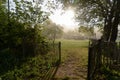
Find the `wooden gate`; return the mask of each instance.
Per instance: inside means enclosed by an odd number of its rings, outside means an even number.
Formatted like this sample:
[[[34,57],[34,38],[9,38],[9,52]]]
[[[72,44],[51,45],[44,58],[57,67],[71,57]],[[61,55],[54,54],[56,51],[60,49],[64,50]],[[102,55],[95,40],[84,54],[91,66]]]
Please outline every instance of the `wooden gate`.
[[[88,80],[96,80],[95,78],[97,73],[99,73],[101,68],[101,67],[105,66],[110,68],[112,70],[119,70],[120,72],[119,66],[120,68],[120,46],[119,48],[120,44],[112,42],[103,42],[99,40],[94,40],[96,41],[91,41],[89,46],[88,59]]]

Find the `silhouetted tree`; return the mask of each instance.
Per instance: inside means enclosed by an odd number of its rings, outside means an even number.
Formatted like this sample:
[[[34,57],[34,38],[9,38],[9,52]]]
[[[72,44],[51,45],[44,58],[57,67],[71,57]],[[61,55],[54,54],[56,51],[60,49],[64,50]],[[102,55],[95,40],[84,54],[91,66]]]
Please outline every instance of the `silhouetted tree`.
[[[103,34],[102,39],[105,41],[110,41],[115,42],[116,38],[117,38],[118,30],[118,26],[120,22],[120,0],[62,0],[65,5],[68,5],[73,7],[77,7],[78,17],[77,15],[78,19],[81,19],[88,23],[95,24],[103,24]]]

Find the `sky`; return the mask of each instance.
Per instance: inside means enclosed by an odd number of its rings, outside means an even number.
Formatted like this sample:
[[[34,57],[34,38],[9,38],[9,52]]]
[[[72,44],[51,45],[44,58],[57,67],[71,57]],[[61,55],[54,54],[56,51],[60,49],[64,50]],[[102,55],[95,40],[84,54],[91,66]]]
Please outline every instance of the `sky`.
[[[67,9],[65,12],[64,10],[62,14],[62,9],[58,9],[54,11],[54,14],[51,14],[49,18],[55,23],[59,25],[63,26],[65,31],[72,30],[73,30],[78,27],[78,24],[75,20],[75,13],[73,9]]]
[[[62,26],[64,29],[64,31],[73,30],[76,28],[78,28],[78,24],[75,20],[75,14],[74,9],[73,9],[69,7],[68,9],[64,10],[62,8],[62,4],[57,5],[57,8],[54,10],[53,8],[52,12],[49,17],[53,22],[57,24]],[[47,1],[55,1],[56,3],[56,0],[44,0],[43,8],[42,9],[46,11],[49,10],[46,5],[47,3]]]

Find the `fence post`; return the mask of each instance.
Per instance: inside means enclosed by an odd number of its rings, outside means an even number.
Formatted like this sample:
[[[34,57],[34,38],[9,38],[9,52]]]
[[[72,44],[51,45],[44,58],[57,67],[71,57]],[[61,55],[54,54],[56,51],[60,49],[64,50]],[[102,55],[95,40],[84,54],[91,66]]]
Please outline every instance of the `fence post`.
[[[102,51],[101,46],[101,41],[99,41],[97,47],[97,68],[101,69],[100,68],[102,63],[102,56],[101,49]]]
[[[120,41],[119,44],[118,43],[119,46],[119,50],[120,48]]]
[[[91,61],[91,54],[92,48],[89,44],[89,46],[88,50],[89,48],[88,52],[89,50],[88,55],[88,71],[87,76],[87,80],[91,80],[90,75],[91,63],[90,65]]]
[[[59,65],[61,61],[61,42],[59,42]]]
[[[54,77],[57,72],[58,69],[61,62],[61,42],[59,42],[58,45],[59,50],[58,54],[59,58],[58,56],[59,59],[58,59],[56,68],[52,76],[51,80],[54,80]]]

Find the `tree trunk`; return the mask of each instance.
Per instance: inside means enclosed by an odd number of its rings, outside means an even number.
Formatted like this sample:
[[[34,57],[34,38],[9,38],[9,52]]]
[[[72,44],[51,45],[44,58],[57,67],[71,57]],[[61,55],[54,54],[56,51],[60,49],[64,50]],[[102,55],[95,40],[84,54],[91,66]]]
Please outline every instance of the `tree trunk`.
[[[108,41],[110,36],[111,26],[109,22],[108,21],[107,19],[105,22],[103,35],[103,39],[104,41]]]
[[[111,24],[113,24],[111,32],[111,36],[110,41],[115,42],[117,38],[118,32],[118,27],[120,20],[120,0],[118,0],[117,3],[117,4],[114,20],[113,18],[113,23]]]
[[[109,41],[111,33],[112,25],[112,23],[113,13],[109,14],[111,15],[106,15],[104,26],[103,41],[104,40],[105,41]]]
[[[105,22],[104,25],[105,23],[104,28],[103,39],[104,41],[115,42],[117,38],[118,31],[118,27],[120,20],[120,0],[117,0],[117,1],[116,5],[112,7],[110,13],[109,11],[107,16],[106,14]]]
[[[115,42],[117,38],[118,31],[118,27],[115,27],[113,28],[111,34],[112,32],[110,39],[111,42]]]

